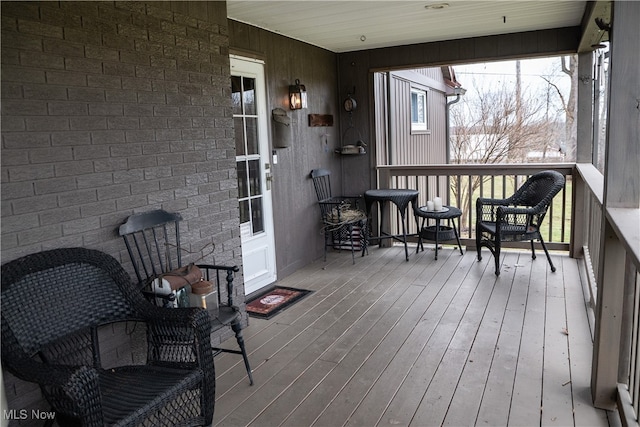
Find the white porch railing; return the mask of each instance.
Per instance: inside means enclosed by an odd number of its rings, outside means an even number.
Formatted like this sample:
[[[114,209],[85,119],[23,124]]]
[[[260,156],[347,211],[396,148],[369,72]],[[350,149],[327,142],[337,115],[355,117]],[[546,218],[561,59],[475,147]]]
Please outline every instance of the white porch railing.
[[[616,405],[624,426],[637,425],[640,409],[640,275],[640,209],[626,208],[603,208],[604,192],[604,178],[591,164],[577,164],[575,177],[576,193],[576,214],[574,218],[575,236],[575,247],[582,247],[589,280],[592,306],[596,307],[597,295],[604,295],[605,300],[597,310],[600,321],[599,329],[606,330],[606,337],[619,333],[619,341],[616,346],[609,342],[600,342],[600,349],[595,348],[592,381],[592,391],[596,404],[601,407]],[[617,367],[617,373],[607,375],[607,366]],[[615,402],[607,403],[607,395],[615,394]],[[609,290],[598,293],[598,286],[606,286]],[[604,249],[606,256],[602,257]]]
[[[604,177],[592,164],[577,164],[574,181],[575,191],[575,204],[573,220],[574,225],[572,239],[574,251],[571,255],[576,259],[582,256],[589,286],[590,304],[591,309],[595,310],[597,295],[597,279],[599,272],[599,267],[601,247],[601,237],[603,202]],[[591,329],[593,335],[594,327],[594,318],[590,317]]]
[[[621,277],[624,283],[624,291],[622,315],[621,341],[618,365],[617,407],[624,425],[638,425],[638,417],[640,413],[640,291],[640,222],[640,210],[622,209],[607,209],[606,216],[617,236],[619,243],[626,253],[624,271]]]
[[[606,328],[606,335],[619,332],[619,342],[616,347],[600,342],[601,350],[595,350],[592,380],[592,391],[596,405],[603,407],[616,405],[623,425],[637,425],[640,408],[640,278],[638,272],[640,268],[640,209],[604,208],[604,177],[591,164],[577,164],[576,169],[576,214],[574,218],[575,246],[582,247],[591,293],[591,304],[595,309],[599,284],[612,290],[606,292],[607,303],[598,309],[601,322],[600,329]],[[606,365],[617,366],[617,374],[605,375]],[[611,395],[611,389],[615,389],[615,402],[604,396]],[[601,380],[610,376],[615,380]],[[617,331],[609,331],[613,325]],[[604,249],[607,257],[602,257]],[[617,384],[612,383],[617,379]]]
[[[445,205],[456,206],[463,211],[462,217],[458,219],[461,239],[467,246],[475,247],[475,200],[479,197],[505,198],[510,196],[519,185],[531,175],[542,170],[553,169],[565,175],[567,182],[564,189],[557,195],[547,214],[542,232],[550,250],[570,250],[571,236],[572,188],[574,164],[478,164],[476,165],[423,165],[401,166],[381,166],[377,167],[379,188],[406,188],[419,190],[418,206],[423,206],[435,196],[441,197]],[[396,234],[402,229],[398,216],[394,210],[389,210],[391,233]],[[412,220],[413,215],[409,213],[408,232],[412,234],[417,233],[417,224]],[[526,242],[509,242],[504,246],[515,247],[528,247]]]

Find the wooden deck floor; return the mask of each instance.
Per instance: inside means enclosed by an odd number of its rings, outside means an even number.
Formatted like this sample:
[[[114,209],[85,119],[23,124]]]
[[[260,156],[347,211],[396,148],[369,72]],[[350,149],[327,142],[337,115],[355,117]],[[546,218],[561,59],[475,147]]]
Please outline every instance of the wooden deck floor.
[[[501,276],[496,279],[488,251],[482,262],[476,262],[474,250],[461,255],[451,247],[445,247],[435,262],[432,247],[405,260],[403,247],[374,248],[352,266],[350,253],[331,253],[326,263],[319,261],[280,281],[279,285],[309,289],[315,292],[270,320],[251,319],[245,334],[256,384],[249,386],[240,357],[225,354],[216,358],[217,386],[214,426],[439,426],[507,426],[609,426],[608,413],[592,408],[589,389],[592,343],[578,261],[563,255],[553,255],[558,271],[552,274],[543,255],[533,262],[528,251],[507,252],[504,256]]]

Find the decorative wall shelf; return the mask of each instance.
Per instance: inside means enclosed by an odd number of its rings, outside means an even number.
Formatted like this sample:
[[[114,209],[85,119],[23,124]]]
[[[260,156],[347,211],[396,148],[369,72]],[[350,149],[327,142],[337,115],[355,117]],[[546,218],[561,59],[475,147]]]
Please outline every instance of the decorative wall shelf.
[[[347,155],[362,155],[366,154],[364,147],[360,146],[351,145],[347,145],[335,150],[336,154]]]

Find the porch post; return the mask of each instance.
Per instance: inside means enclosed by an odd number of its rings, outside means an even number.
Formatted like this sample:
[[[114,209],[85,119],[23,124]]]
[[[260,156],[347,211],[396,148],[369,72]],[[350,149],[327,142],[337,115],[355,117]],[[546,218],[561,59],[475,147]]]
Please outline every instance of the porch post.
[[[592,163],[593,141],[593,124],[592,120],[593,106],[593,88],[594,84],[593,75],[593,51],[580,53],[578,56],[578,78],[577,111],[577,124],[576,163]]]
[[[571,217],[572,221],[569,253],[572,258],[579,258],[584,256],[583,246],[585,245],[585,230],[587,221],[585,217],[585,208],[587,187],[576,165],[573,170],[572,177],[573,192],[572,196],[573,198],[572,203],[573,209]],[[578,146],[580,140],[578,138]]]
[[[609,209],[614,208],[640,209],[640,104],[640,59],[637,52],[640,41],[640,33],[637,26],[640,21],[640,2],[614,1],[612,15],[610,73],[604,192],[603,221],[601,240],[601,261],[598,278],[598,292],[596,312],[596,327],[593,354],[591,388],[594,406],[611,410],[615,404],[619,365],[622,349],[622,320],[624,301],[626,251],[610,220]]]
[[[624,291],[624,275],[626,254],[609,221],[604,218],[603,223],[605,229],[602,235],[602,253],[597,283],[598,287],[595,328],[595,337],[593,350],[591,388],[593,402],[595,407],[610,410],[615,409],[616,390],[618,379],[618,364],[620,353],[622,325],[622,310]]]
[[[594,90],[593,51],[578,53],[578,76],[577,119],[576,163],[587,163],[592,164],[592,154],[594,150],[593,127],[593,119],[592,115],[594,110],[593,101]],[[584,216],[586,186],[579,172],[575,167],[572,175],[573,189],[573,208],[570,247],[570,257],[575,258],[583,257],[584,233],[586,220]]]

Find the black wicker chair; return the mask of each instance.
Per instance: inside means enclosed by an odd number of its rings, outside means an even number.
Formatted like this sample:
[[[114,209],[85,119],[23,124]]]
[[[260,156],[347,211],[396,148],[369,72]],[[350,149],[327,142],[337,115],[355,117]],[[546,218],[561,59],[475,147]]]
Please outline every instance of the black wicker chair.
[[[1,271],[2,344],[1,349],[3,366],[18,378],[39,384],[43,394],[55,412],[58,425],[112,426],[209,425],[213,418],[215,391],[215,375],[212,352],[209,341],[210,321],[206,311],[194,309],[164,310],[148,303],[132,283],[130,277],[113,257],[98,251],[81,248],[65,248],[32,254],[4,264]],[[146,364],[103,368],[99,343],[104,326],[133,320],[136,328],[146,324]]]
[[[478,198],[476,202],[476,244],[478,261],[482,260],[481,247],[486,247],[493,253],[495,264],[495,275],[500,275],[500,263],[501,241],[531,241],[532,258],[536,259],[534,244],[534,238],[539,240],[546,255],[552,271],[556,271],[540,231],[541,225],[554,196],[563,189],[565,182],[564,176],[558,172],[549,170],[537,173],[529,178],[511,197],[504,199]]]
[[[355,250],[361,250],[363,257],[368,248],[368,231],[366,214],[358,209],[359,196],[333,196],[330,181],[330,171],[323,169],[313,169],[310,174],[316,193],[320,209],[325,240],[324,249],[324,260],[326,261],[327,247],[351,250],[353,263],[355,263]]]
[[[162,274],[182,266],[182,248],[180,240],[179,222],[183,219],[179,213],[170,213],[163,210],[155,210],[132,215],[120,226],[119,231],[124,240],[135,271],[140,289],[148,289],[150,281]],[[211,319],[212,334],[222,334],[225,328],[231,327],[235,335],[239,350],[214,347],[214,357],[222,352],[231,353],[242,355],[246,371],[251,385],[254,383],[240,323],[240,311],[234,300],[234,274],[240,270],[237,266],[225,266],[206,264],[197,264],[204,272],[204,279],[214,282],[216,286],[217,302],[216,306],[207,308]]]

